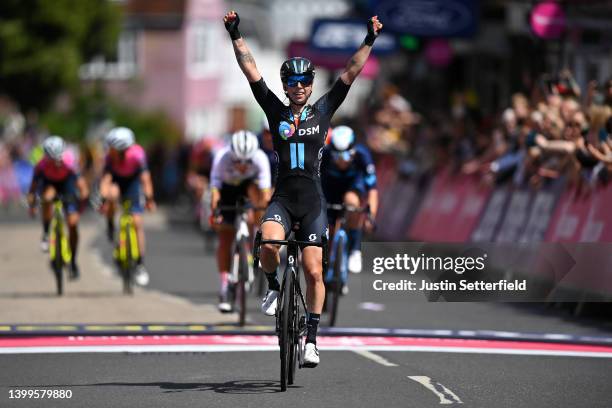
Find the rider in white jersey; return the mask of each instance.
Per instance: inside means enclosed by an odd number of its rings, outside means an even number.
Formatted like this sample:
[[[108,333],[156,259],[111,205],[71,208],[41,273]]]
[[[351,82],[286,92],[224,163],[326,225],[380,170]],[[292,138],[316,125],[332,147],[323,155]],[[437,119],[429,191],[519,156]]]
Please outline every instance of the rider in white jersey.
[[[211,223],[217,231],[219,239],[219,244],[217,250],[217,260],[220,279],[219,303],[218,307],[221,312],[232,312],[232,306],[228,299],[228,281],[231,258],[231,245],[236,231],[234,227],[235,211],[216,211],[219,206],[234,206],[240,198],[247,197],[254,207],[264,207],[270,199],[271,193],[271,178],[269,161],[266,155],[259,147],[257,137],[249,131],[242,130],[233,134],[230,146],[218,151],[214,158],[211,173]],[[249,215],[249,224],[251,228],[259,217],[257,213]]]

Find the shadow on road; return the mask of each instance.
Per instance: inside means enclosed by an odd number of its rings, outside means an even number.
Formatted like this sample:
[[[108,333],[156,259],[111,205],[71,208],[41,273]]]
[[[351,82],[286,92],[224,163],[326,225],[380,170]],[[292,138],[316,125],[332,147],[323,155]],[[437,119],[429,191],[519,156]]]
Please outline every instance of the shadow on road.
[[[42,387],[146,387],[158,387],[165,393],[172,393],[190,391],[210,391],[223,394],[260,394],[277,393],[281,392],[279,381],[265,380],[234,380],[234,381],[199,383],[154,382],[145,382],[141,383],[135,382],[117,382],[103,383],[81,384],[58,384],[32,385],[31,388]],[[288,386],[288,388],[302,388],[299,386]]]
[[[97,298],[105,298],[126,297],[119,288],[117,291],[86,292],[66,292],[60,297],[54,292],[47,292],[49,293],[38,292],[0,293],[0,298],[11,299],[23,299],[66,298],[84,298],[88,299]]]

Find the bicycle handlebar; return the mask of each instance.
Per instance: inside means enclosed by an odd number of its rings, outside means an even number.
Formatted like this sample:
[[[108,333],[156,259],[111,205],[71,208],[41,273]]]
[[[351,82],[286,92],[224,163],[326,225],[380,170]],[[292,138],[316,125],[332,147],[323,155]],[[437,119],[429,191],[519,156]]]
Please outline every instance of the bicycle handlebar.
[[[306,241],[298,241],[293,239],[285,240],[264,240],[260,237],[262,236],[261,231],[257,231],[253,248],[253,254],[254,264],[257,268],[259,264],[260,254],[260,246],[263,244],[290,245],[307,246],[312,246],[321,247],[323,251],[322,261],[323,271],[327,271],[329,260],[328,258],[329,254],[328,241],[327,236],[323,235],[321,243]]]
[[[369,205],[368,205],[364,207],[358,207],[350,205],[340,204],[328,204],[327,207],[328,209],[340,211],[354,212],[363,213],[369,213],[370,209]]]

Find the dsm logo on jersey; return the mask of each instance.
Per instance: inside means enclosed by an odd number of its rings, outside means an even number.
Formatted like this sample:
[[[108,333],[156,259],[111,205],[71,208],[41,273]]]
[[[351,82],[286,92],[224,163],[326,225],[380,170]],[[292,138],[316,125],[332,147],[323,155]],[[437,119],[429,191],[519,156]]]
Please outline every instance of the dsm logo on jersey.
[[[319,125],[316,126],[303,129],[302,128],[298,129],[298,136],[311,135],[319,133]]]

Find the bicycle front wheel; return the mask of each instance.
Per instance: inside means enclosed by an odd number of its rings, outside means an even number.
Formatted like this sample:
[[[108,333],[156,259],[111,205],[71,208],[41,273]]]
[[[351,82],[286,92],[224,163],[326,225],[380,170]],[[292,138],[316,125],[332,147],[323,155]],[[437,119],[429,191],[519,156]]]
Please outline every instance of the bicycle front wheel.
[[[280,347],[281,369],[281,391],[286,391],[288,382],[291,362],[291,351],[293,342],[292,335],[292,310],[294,297],[293,280],[293,271],[290,269],[286,271],[283,283],[280,315]]]
[[[248,280],[249,269],[248,260],[248,250],[246,245],[246,241],[243,240],[239,245],[239,263],[238,278],[239,280],[237,286],[238,295],[239,315],[239,325],[244,327],[246,319],[246,297],[247,299],[245,284]]]
[[[345,244],[344,240],[344,236],[339,236],[338,239],[336,248],[335,261],[333,267],[333,278],[328,287],[327,295],[329,308],[329,326],[333,327],[336,323],[338,312],[339,299],[341,294],[342,286],[342,269],[345,255],[344,248]]]

